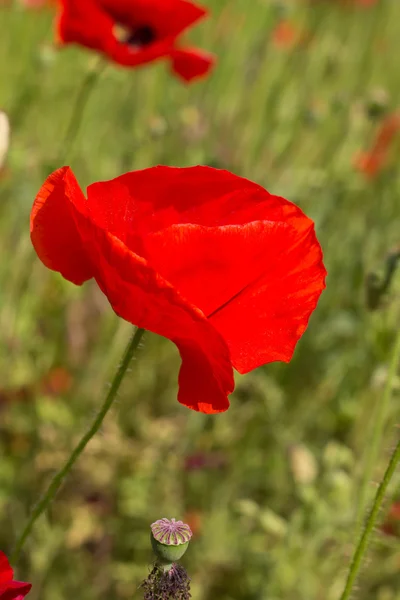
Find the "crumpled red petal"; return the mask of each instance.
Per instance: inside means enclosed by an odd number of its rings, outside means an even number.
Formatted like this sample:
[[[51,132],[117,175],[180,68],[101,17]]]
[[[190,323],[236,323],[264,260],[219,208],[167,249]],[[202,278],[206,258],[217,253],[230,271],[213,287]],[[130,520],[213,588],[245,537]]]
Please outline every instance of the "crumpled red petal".
[[[207,413],[222,412],[230,406],[226,396],[234,389],[233,372],[228,349],[223,339],[207,320],[202,312],[188,302],[148,264],[146,260],[132,252],[117,238],[97,227],[93,227],[91,239],[91,253],[97,261],[95,277],[97,282],[117,314],[129,322],[170,339],[176,344],[181,354],[182,364],[179,376],[179,385],[178,400],[183,404],[195,410]]]
[[[227,409],[229,405],[227,396],[234,388],[233,372],[228,349],[222,337],[208,321],[202,311],[182,297],[176,289],[154,270],[147,260],[136,253],[110,232],[102,228],[99,222],[92,218],[96,211],[90,200],[86,202],[71,171],[67,169],[61,169],[53,174],[44,185],[35,202],[31,222],[32,240],[39,256],[48,267],[61,272],[70,281],[81,283],[84,276],[93,275],[116,313],[134,324],[169,338],[178,346],[182,359],[182,365],[179,377],[179,402],[191,408],[208,413],[219,412]],[[57,218],[58,210],[63,218]]]
[[[273,239],[266,241],[266,248],[269,259],[262,274],[241,291],[234,299],[210,316],[209,320],[223,336],[229,347],[233,365],[241,373],[245,373],[264,364],[275,361],[289,362],[299,339],[306,329],[309,319],[325,286],[326,271],[322,262],[322,253],[314,232],[314,228],[310,227],[308,231],[304,233],[291,228],[286,239],[287,247],[278,244],[274,247]]]
[[[80,236],[77,230],[76,219],[77,212],[86,213],[85,198],[71,170],[67,167],[63,167],[51,174],[43,185],[36,198],[31,212],[30,225],[31,239],[34,247],[39,257],[48,268],[59,272],[68,280],[78,285],[93,277],[93,271],[88,259]]]
[[[322,253],[314,232],[313,223],[298,207],[284,199],[270,194],[260,186],[225,171],[202,167],[186,168],[157,167],[124,175],[112,181],[91,185],[88,191],[89,206],[96,220],[122,240],[134,251],[143,257],[191,303],[199,307],[223,336],[229,347],[234,367],[241,372],[246,372],[262,364],[278,360],[289,361],[325,286],[326,272],[322,262]],[[113,208],[112,200],[117,196],[120,201],[117,211]]]

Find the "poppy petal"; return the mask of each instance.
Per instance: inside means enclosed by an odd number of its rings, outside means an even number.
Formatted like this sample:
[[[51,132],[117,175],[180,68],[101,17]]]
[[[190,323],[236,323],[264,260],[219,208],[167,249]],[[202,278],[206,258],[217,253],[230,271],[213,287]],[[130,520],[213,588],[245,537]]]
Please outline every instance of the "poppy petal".
[[[188,49],[176,49],[171,53],[172,67],[173,72],[180,76],[184,81],[189,82],[208,73],[214,64],[215,62],[215,57],[208,53],[195,49]]]
[[[138,234],[144,236],[148,233],[161,230],[175,224],[189,223],[207,226],[214,226],[244,223],[265,218],[266,207],[262,204],[268,202],[268,211],[273,213],[273,220],[285,220],[298,210],[293,204],[270,195],[259,185],[226,171],[203,166],[197,166],[184,168],[160,166],[127,173],[109,181],[94,183],[87,188],[88,206],[92,216],[99,224],[121,239],[130,247],[130,234],[133,230],[135,241]],[[118,195],[118,207],[113,200]]]
[[[208,321],[200,310],[183,299],[175,289],[150,267],[147,261],[130,250],[116,237],[93,224],[83,235],[90,235],[90,251],[96,261],[95,278],[116,313],[124,319],[138,326],[168,338],[176,344],[182,357],[182,365],[179,377],[179,388],[178,400],[183,404],[195,410],[207,413],[221,412],[229,407],[227,396],[234,389],[233,372],[228,349],[222,337]],[[81,226],[86,227],[84,221]]]
[[[92,277],[92,269],[88,260],[77,228],[76,221],[78,214],[86,214],[85,198],[71,170],[67,166],[59,169],[49,176],[37,195],[32,209],[30,223],[31,239],[34,247],[39,257],[48,268],[60,272],[67,280],[79,285]]]
[[[9,563],[7,556],[2,552],[0,550],[0,586],[5,583],[11,581],[13,578],[13,570]]]
[[[312,226],[312,222],[294,205],[282,198],[273,196],[256,184],[225,171],[202,167],[191,167],[184,169],[169,167],[157,167],[130,173],[110,181],[93,184],[88,190],[88,206],[93,219],[102,227],[120,239],[133,251],[143,257],[188,300],[197,306],[208,316],[269,269],[270,246],[276,254],[284,251],[291,241],[291,222],[298,236]],[[114,200],[117,196],[119,201],[116,207]]]
[[[0,600],[21,600],[28,594],[31,589],[32,585],[30,583],[15,581],[10,581],[4,585],[0,585]]]
[[[223,336],[229,347],[233,365],[241,373],[245,373],[259,366],[274,361],[290,362],[297,342],[305,330],[310,316],[315,308],[321,293],[325,286],[326,271],[322,262],[322,253],[312,227],[307,231],[297,231],[293,228],[291,244],[284,251],[281,246],[277,252],[273,244],[269,244],[266,237],[266,253],[269,257],[269,266],[264,271],[262,276],[240,292],[236,297],[209,317],[210,321]]]
[[[96,0],[61,0],[60,3],[60,11],[57,21],[57,37],[61,43],[78,43],[89,48],[107,53],[111,50],[115,43],[113,32],[114,22],[110,15],[105,12]]]
[[[99,220],[92,219],[95,213],[94,206],[86,202],[70,168],[63,168],[52,174],[45,183],[35,201],[32,213],[32,241],[39,256],[46,266],[60,272],[66,278],[77,284],[93,276],[107,297],[116,313],[127,321],[171,339],[177,346],[182,356],[182,366],[179,378],[180,388],[178,398],[181,403],[194,409],[209,413],[225,411],[229,405],[227,396],[234,388],[233,372],[228,349],[223,339],[200,310],[183,299],[178,292],[141,257],[125,246],[122,241],[101,227],[101,217],[107,214],[98,212]],[[124,225],[129,228],[129,218]]]
[[[130,46],[128,43],[123,43],[117,40],[114,41],[108,52],[109,55],[114,61],[123,66],[131,66],[131,67],[143,65],[169,56],[173,48],[174,38],[166,38],[156,42],[155,42],[147,46],[139,47]]]
[[[155,30],[159,38],[168,37],[176,37],[207,14],[207,10],[194,2],[186,0],[101,0],[101,5],[104,10],[113,17],[116,22],[129,26],[133,29],[139,26],[152,26]]]
[[[187,300],[200,308],[207,317],[237,296],[242,290],[258,280],[269,267],[271,258],[270,247],[277,256],[291,243],[292,229],[288,224],[263,221],[256,221],[239,225],[227,225],[219,227],[208,227],[190,224],[174,225],[159,232],[149,234],[143,238],[141,252],[155,270],[171,283]]]

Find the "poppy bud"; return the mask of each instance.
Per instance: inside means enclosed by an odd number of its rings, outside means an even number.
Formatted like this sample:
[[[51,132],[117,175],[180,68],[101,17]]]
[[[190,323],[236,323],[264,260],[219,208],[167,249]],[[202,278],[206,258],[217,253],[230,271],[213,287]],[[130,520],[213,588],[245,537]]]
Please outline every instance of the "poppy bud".
[[[154,522],[151,526],[151,543],[158,562],[165,570],[170,568],[172,564],[181,558],[187,550],[190,540],[192,536],[192,532],[189,526],[181,521],[176,521],[173,517],[171,520],[164,518]]]

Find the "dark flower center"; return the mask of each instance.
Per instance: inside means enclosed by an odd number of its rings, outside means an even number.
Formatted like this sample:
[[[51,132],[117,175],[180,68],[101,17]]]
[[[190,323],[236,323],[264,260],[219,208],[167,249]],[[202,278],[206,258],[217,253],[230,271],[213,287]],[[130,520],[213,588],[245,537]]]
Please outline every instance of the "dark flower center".
[[[140,27],[139,27],[131,32],[127,38],[126,43],[131,46],[136,46],[140,47],[150,45],[156,38],[156,34],[154,30],[149,26],[145,25]]]

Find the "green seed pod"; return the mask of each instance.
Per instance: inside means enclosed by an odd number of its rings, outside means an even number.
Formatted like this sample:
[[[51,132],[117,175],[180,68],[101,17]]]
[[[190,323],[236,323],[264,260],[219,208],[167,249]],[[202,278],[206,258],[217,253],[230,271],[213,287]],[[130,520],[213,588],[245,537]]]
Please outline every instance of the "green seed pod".
[[[192,536],[192,532],[189,526],[181,521],[176,521],[174,518],[170,520],[166,518],[155,521],[151,526],[151,541],[154,553],[156,554],[158,563],[165,569],[170,568],[172,564],[180,559],[186,551]]]

